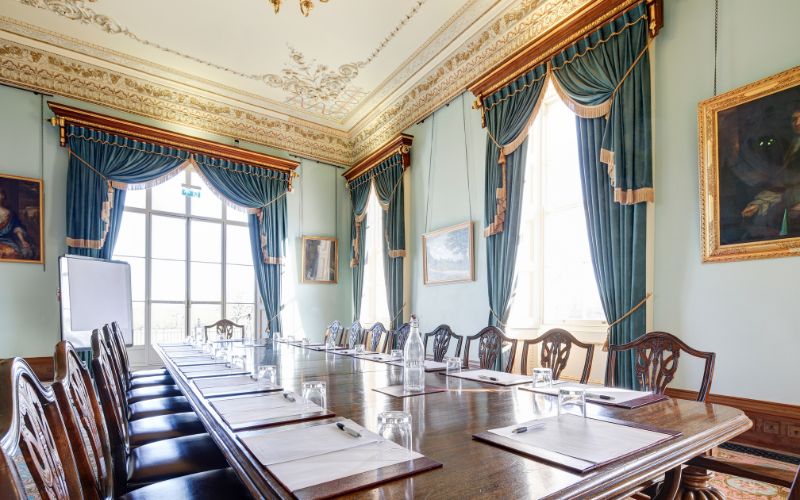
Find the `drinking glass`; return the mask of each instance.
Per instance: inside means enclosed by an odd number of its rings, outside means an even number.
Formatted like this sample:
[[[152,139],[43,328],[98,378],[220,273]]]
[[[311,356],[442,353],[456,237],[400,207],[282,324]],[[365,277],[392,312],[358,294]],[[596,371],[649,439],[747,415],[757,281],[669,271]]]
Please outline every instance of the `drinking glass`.
[[[231,354],[230,359],[230,367],[233,368],[244,369],[245,365],[245,354]]]
[[[533,369],[533,373],[532,378],[533,387],[538,388],[551,388],[553,384],[552,375],[552,370],[549,368],[538,367]]]
[[[257,378],[258,384],[261,389],[272,387],[274,387],[276,384],[277,369],[275,365],[262,365],[258,367],[257,374]]]
[[[397,349],[392,349],[390,353],[390,357],[402,360],[403,356],[403,350]]]
[[[363,344],[357,344],[354,349],[355,349],[355,354],[359,355],[365,353],[365,349]]]
[[[294,336],[290,336],[292,335],[285,337],[286,342],[290,342],[288,343],[294,342],[295,339]]]
[[[566,410],[568,406],[580,406],[582,417],[586,417],[586,392],[584,388],[570,387],[559,389],[559,405],[558,412],[559,416],[567,412]]]
[[[316,405],[323,409],[326,408],[326,386],[325,382],[319,381],[302,382],[302,396],[305,401],[306,410],[311,411],[314,409],[312,405]]]
[[[307,337],[303,337],[301,340],[301,344],[304,346],[308,345],[310,342],[310,341]]]
[[[412,432],[411,423],[412,419],[409,413],[401,411],[383,411],[378,416],[378,434],[385,439],[395,443],[412,452]]]
[[[446,365],[446,374],[448,375],[456,373],[460,373],[462,369],[462,360],[460,357],[452,356],[448,356],[443,359]]]

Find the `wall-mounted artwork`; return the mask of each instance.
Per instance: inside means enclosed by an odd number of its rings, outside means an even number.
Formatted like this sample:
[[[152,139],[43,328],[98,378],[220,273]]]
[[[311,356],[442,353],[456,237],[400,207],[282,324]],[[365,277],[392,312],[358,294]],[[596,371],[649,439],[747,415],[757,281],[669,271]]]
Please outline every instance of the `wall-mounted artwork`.
[[[41,180],[0,174],[0,262],[43,263],[43,214],[42,210],[43,188]]]
[[[423,257],[424,284],[441,284],[474,281],[473,227],[471,222],[466,222],[461,224],[441,229],[422,235]]]
[[[336,238],[304,236],[302,239],[302,282],[307,283],[337,283],[337,265],[338,261],[337,242]]]
[[[800,66],[699,103],[699,136],[701,197],[700,203],[704,262],[725,261],[800,255]]]

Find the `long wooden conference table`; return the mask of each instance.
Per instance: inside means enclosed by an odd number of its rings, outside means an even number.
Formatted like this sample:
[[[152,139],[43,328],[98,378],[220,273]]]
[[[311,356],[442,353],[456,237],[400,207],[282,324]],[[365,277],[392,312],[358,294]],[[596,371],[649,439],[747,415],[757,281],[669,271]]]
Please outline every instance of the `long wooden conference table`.
[[[364,474],[350,483],[347,478],[339,480],[334,491],[361,498],[472,498],[490,496],[501,498],[616,498],[632,492],[645,481],[654,480],[677,466],[749,429],[753,423],[740,411],[726,406],[671,399],[634,409],[624,409],[594,404],[587,404],[588,416],[625,420],[680,432],[677,438],[583,474],[473,439],[473,434],[557,413],[557,398],[520,389],[462,380],[457,389],[403,398],[394,397],[372,390],[402,383],[403,367],[277,342],[264,346],[241,347],[246,354],[245,369],[250,372],[258,365],[277,365],[279,386],[299,394],[303,381],[320,380],[327,383],[327,408],[339,417],[345,417],[372,431],[377,430],[377,414],[386,410],[401,410],[411,414],[414,450],[444,466],[363,489]],[[215,399],[204,397],[194,382],[167,350],[158,345],[156,350],[174,379],[233,468],[255,498],[290,498],[294,496],[263,466],[243,443],[241,435],[260,431],[258,425],[246,430],[233,430],[210,403]],[[426,374],[426,385],[446,387],[445,376],[435,372]],[[311,489],[298,496],[323,496],[332,492]],[[381,480],[377,472],[371,481]],[[299,427],[308,423],[293,423]]]

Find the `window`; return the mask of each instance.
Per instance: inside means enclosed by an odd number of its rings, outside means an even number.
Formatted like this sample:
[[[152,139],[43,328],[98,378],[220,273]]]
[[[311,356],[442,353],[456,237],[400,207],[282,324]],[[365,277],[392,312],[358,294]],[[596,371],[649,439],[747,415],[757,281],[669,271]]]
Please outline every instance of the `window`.
[[[252,335],[256,326],[256,291],[246,214],[228,207],[209,189],[197,173],[187,169],[168,181],[151,189],[128,191],[119,235],[115,248],[114,259],[126,261],[131,265],[132,281],[134,336],[134,345],[182,341],[187,334],[223,318],[245,325],[246,335]],[[193,186],[199,197],[185,196],[181,193],[184,185]]]
[[[551,87],[547,88],[542,105],[530,131],[517,264],[517,283],[508,326],[519,329],[534,329],[568,325],[591,330],[605,330],[605,320],[592,265],[583,205],[574,114],[563,104]]]
[[[370,191],[367,209],[366,221],[364,279],[363,283],[360,318],[361,324],[370,325],[376,322],[381,322],[388,327],[390,321],[384,277],[383,246],[383,224],[382,218],[383,210],[380,204],[373,185]]]

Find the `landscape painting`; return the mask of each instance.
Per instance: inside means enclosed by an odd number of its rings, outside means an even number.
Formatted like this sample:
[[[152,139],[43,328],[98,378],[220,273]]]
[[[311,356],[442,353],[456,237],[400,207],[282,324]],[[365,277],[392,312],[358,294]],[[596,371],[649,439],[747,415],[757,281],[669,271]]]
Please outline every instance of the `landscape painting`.
[[[422,235],[423,253],[424,284],[441,284],[474,281],[473,227],[471,222],[466,222],[461,224],[445,228]]]
[[[337,283],[337,243],[336,238],[304,236],[302,242],[302,282],[307,283]]]
[[[0,262],[43,263],[43,246],[42,181],[38,179],[25,178],[0,174]]]

